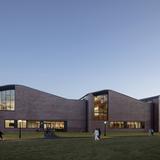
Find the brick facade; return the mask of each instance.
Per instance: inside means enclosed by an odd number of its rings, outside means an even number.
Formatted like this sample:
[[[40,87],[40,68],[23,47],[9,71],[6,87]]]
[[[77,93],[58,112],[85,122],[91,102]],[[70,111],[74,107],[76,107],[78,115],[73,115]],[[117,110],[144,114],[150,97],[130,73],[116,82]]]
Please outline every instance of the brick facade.
[[[106,90],[87,94],[84,98],[77,100],[68,99],[60,97],[34,89],[25,86],[19,85],[14,85],[15,93],[15,111],[8,111],[0,110],[0,129],[5,131],[4,124],[4,120],[39,120],[43,121],[47,120],[54,121],[65,121],[67,125],[67,131],[88,131],[92,132],[95,128],[99,128],[104,132],[104,120],[94,120],[94,95],[101,95],[106,94],[108,97],[107,105],[108,103],[108,118],[106,121],[110,122],[123,121],[133,122],[136,121],[145,122],[145,128],[136,130],[142,131],[146,131],[151,128],[153,128],[158,132],[160,127],[159,118],[159,98],[152,99],[152,103],[148,103],[147,98],[145,102],[145,100],[138,100],[133,98],[111,90]],[[131,129],[111,129],[107,124],[107,130],[133,130]],[[9,89],[9,86],[1,87],[0,86],[0,90]],[[15,130],[14,128],[9,130]]]

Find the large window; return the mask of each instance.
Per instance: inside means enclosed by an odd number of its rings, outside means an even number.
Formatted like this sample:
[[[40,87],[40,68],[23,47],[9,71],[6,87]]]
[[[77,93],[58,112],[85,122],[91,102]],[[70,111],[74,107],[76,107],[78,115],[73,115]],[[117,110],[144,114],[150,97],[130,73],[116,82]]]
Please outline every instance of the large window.
[[[5,120],[5,128],[26,128],[26,120]]]
[[[28,120],[27,123],[27,128],[38,128],[36,129],[41,128],[45,128],[43,129],[49,128],[60,129],[64,129],[64,121],[40,121],[32,120]]]
[[[94,119],[97,120],[108,120],[107,112],[108,110],[107,95],[98,95],[100,96],[95,96],[94,99]]]
[[[15,90],[3,90],[5,91],[0,91],[0,110],[15,110]]]
[[[5,120],[5,128],[33,128],[37,129],[42,128],[44,129],[49,128],[53,128],[59,130],[64,130],[65,128],[65,122],[63,121],[48,121],[50,120],[46,121],[30,120]],[[41,124],[42,122],[42,126]]]
[[[46,127],[57,129],[64,129],[64,122],[56,121],[44,121],[44,128],[48,128]]]
[[[140,122],[134,121],[135,122],[123,121],[117,121],[115,122],[110,122],[110,128],[124,128],[128,129],[126,128],[135,129],[144,129],[145,127],[145,123],[144,122]]]

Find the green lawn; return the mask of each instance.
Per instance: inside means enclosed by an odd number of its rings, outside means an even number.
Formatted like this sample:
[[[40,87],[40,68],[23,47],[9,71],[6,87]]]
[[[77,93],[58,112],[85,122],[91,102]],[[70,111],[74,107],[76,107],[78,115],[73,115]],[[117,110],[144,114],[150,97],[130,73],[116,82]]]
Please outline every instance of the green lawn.
[[[92,133],[80,132],[56,132],[56,135],[61,138],[80,138],[84,137],[86,138],[93,137],[93,134]],[[130,136],[128,137],[133,136],[146,136],[149,134],[145,132],[107,132],[107,138],[115,137],[123,137]],[[32,139],[43,138],[43,132],[27,132],[22,131],[22,138],[23,140],[28,139]],[[18,140],[19,133],[17,132],[5,132],[4,137],[5,140]],[[103,133],[102,136],[104,138],[106,138],[106,137],[103,136]],[[158,135],[157,133],[156,135]]]
[[[140,133],[134,132],[136,133],[125,132],[121,133],[121,132],[108,133],[107,138],[103,138],[101,141],[95,142],[92,137],[92,134],[86,133],[56,133],[61,138],[51,140],[43,139],[43,134],[38,132],[34,132],[30,133],[24,132],[26,133],[22,133],[22,140],[17,140],[17,133],[5,133],[5,141],[0,141],[0,160],[156,160],[160,159],[160,137],[158,134],[154,136],[149,136],[145,133]]]

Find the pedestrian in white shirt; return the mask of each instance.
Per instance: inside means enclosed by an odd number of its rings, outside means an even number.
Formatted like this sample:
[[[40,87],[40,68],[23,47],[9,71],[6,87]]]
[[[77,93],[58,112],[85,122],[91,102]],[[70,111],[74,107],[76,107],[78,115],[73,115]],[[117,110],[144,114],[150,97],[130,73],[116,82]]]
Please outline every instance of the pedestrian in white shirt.
[[[98,141],[99,139],[99,133],[98,129],[95,129],[94,131],[94,135],[95,141]]]

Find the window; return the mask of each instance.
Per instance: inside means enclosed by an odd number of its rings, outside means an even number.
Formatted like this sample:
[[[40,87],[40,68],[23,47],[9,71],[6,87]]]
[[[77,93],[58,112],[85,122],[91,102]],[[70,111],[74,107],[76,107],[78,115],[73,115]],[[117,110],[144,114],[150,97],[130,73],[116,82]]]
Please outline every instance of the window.
[[[124,122],[110,122],[110,128],[124,128]]]
[[[145,127],[145,123],[143,122],[136,122],[138,121],[132,122],[122,121],[118,122],[119,121],[115,122],[110,122],[110,128],[123,128],[128,129],[126,128],[133,129],[144,129]]]
[[[59,130],[64,130],[65,128],[65,122],[63,121],[45,121],[29,120],[5,120],[5,128],[36,128],[34,129],[42,128],[46,129],[47,127],[52,128]],[[42,126],[41,124],[42,121]]]
[[[18,123],[18,128],[26,128],[26,120],[18,120],[17,123],[18,121],[17,125]]]
[[[30,120],[32,121],[27,121],[27,128],[40,128],[40,121],[36,121]]]
[[[59,121],[44,121],[44,128],[48,128],[46,127],[57,129],[64,129],[64,122],[62,121],[63,122]]]
[[[4,91],[0,91],[0,110],[15,110],[15,90],[6,90]]]
[[[26,128],[26,120],[5,120],[5,128],[20,128],[21,127],[22,128]]]
[[[127,122],[127,128],[144,128],[144,122]]]
[[[15,128],[15,120],[5,120],[5,128]]]
[[[107,101],[107,95],[101,95],[99,96],[95,96],[94,99],[94,120],[108,120],[107,112],[108,108]]]

